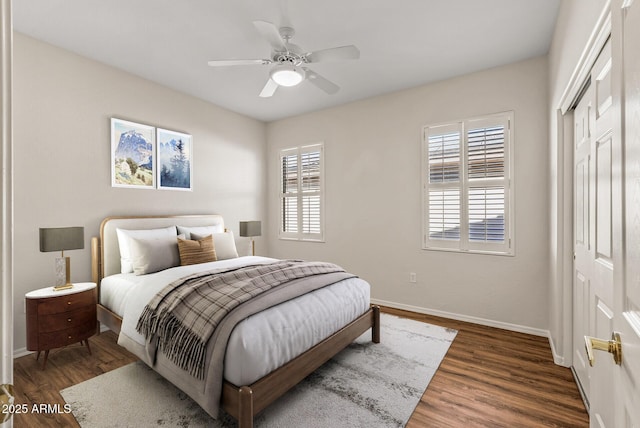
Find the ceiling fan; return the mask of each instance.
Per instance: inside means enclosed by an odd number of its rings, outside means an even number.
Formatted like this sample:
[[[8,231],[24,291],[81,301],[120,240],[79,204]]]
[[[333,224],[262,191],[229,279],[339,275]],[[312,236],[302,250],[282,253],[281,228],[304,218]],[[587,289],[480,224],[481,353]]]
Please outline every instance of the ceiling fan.
[[[252,22],[260,34],[268,41],[272,48],[271,56],[267,59],[243,59],[213,60],[208,62],[208,66],[267,65],[275,64],[271,69],[269,79],[260,93],[260,97],[271,97],[279,86],[294,86],[306,79],[317,87],[329,94],[333,94],[340,90],[338,86],[307,67],[306,64],[328,61],[357,59],[361,56],[357,46],[351,45],[331,48],[310,52],[306,52],[296,45],[289,42],[296,32],[290,27],[282,27],[278,28],[270,22],[257,20]]]

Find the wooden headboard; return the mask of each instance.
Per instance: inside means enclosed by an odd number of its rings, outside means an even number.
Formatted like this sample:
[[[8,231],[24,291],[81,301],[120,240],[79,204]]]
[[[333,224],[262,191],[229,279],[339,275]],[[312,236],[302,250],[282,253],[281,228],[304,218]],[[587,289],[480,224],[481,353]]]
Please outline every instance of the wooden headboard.
[[[100,236],[92,238],[92,273],[93,281],[99,285],[101,279],[112,274],[120,273],[120,254],[116,229],[152,229],[173,226],[205,226],[218,225],[224,231],[224,221],[222,216],[214,214],[206,215],[156,216],[126,216],[108,217],[103,220],[100,227]]]

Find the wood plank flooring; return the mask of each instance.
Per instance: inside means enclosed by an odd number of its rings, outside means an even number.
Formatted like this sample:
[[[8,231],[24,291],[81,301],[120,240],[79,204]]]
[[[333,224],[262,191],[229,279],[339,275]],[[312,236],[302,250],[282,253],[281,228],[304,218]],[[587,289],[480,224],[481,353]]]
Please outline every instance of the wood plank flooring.
[[[387,308],[382,309],[386,312],[458,330],[457,336],[406,427],[589,427],[588,416],[569,369],[554,365],[547,339],[463,322]],[[51,351],[45,372],[32,354],[14,360],[14,381],[18,403],[35,404],[60,404],[61,414],[14,414],[14,427],[78,427],[72,415],[64,413],[64,401],[59,394],[60,390],[135,361],[134,356],[116,344],[116,335],[108,332],[90,339],[93,355],[89,356],[86,348],[76,345]]]
[[[589,427],[588,415],[570,370],[554,364],[548,338],[540,337],[447,319],[387,308],[382,309],[386,312],[458,330],[458,334],[408,423],[406,428],[428,427]]]
[[[68,387],[128,364],[138,359],[116,343],[117,338],[115,334],[109,331],[89,339],[92,355],[88,354],[87,348],[78,344],[51,351],[45,371],[41,369],[43,356],[40,357],[40,361],[36,361],[35,354],[22,357],[14,360],[14,383],[16,395],[16,403],[27,404],[31,410],[33,404],[60,404],[60,413],[47,414],[43,413],[14,414],[14,428],[67,427],[75,427],[79,426],[72,414],[65,413],[62,407],[66,403],[58,391]]]

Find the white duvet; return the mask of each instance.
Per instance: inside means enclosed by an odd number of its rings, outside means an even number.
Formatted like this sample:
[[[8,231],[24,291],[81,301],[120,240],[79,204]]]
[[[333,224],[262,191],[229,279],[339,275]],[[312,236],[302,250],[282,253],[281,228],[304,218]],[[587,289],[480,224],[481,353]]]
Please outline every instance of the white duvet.
[[[249,385],[313,346],[365,312],[369,308],[370,296],[370,285],[360,278],[350,278],[283,303],[254,315],[239,323],[233,331],[228,342],[225,359],[224,378],[235,385]],[[196,265],[178,267],[147,275],[119,274],[107,277],[101,282],[101,303],[124,318],[120,335],[143,346],[146,340],[135,329],[141,313],[148,302],[170,282],[199,271],[217,269],[223,270],[240,266],[277,261],[270,258],[250,256]],[[118,342],[126,344],[126,340]]]

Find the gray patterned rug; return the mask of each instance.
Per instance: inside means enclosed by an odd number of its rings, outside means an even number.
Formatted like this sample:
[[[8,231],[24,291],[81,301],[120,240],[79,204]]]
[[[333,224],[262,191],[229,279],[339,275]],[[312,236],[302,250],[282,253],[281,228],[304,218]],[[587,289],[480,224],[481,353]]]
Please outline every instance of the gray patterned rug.
[[[262,412],[255,420],[255,426],[260,428],[313,427],[403,427],[409,419],[455,336],[457,331],[381,313],[381,344],[373,344],[370,340],[371,335],[368,331],[347,348]],[[219,428],[236,426],[235,421],[227,415],[215,421],[187,396],[142,363],[136,362],[61,391],[63,397],[71,407],[74,415],[82,427],[210,427]]]

